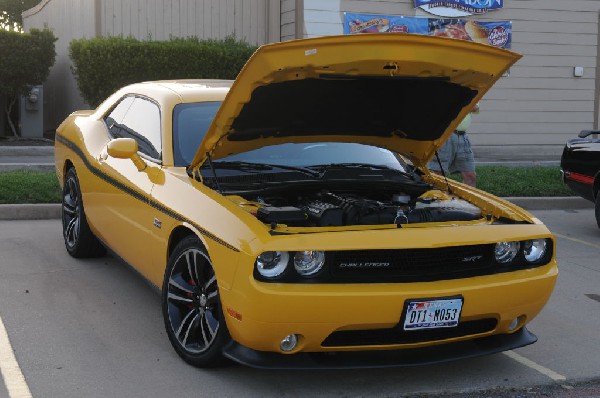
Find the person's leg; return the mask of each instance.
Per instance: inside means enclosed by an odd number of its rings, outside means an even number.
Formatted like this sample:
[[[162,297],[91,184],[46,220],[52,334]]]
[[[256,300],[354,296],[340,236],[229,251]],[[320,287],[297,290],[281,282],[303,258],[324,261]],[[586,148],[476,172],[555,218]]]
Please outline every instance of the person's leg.
[[[455,165],[456,169],[461,172],[464,183],[473,187],[476,187],[476,177],[474,156],[468,136],[465,134],[458,137],[458,147],[456,152]]]
[[[438,151],[438,155],[443,169],[446,176],[449,172],[450,164],[453,158],[454,147],[452,143],[450,138]],[[430,161],[428,165],[428,169],[433,172],[440,175],[442,174],[437,158],[435,157]]]

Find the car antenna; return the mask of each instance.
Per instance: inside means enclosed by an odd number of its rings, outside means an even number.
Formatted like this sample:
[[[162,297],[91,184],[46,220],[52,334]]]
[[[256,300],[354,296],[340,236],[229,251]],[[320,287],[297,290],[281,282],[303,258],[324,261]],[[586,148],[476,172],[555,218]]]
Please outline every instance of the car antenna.
[[[453,193],[450,187],[449,182],[446,176],[445,172],[438,154],[438,152],[436,149],[435,154],[436,158],[442,175],[445,181],[447,186],[448,192],[452,195]]]
[[[211,157],[209,152],[207,150],[206,154],[209,165],[212,171],[213,175],[215,179],[215,184],[217,188],[217,190],[220,194],[222,192],[221,188],[219,184],[217,175],[214,167],[212,161]]]

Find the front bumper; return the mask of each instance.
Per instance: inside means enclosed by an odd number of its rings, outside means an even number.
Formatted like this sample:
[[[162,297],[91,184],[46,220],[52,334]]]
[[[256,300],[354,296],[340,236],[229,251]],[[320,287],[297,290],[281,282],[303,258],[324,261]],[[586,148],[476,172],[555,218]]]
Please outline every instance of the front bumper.
[[[554,258],[548,265],[533,269],[470,278],[429,282],[388,284],[269,284],[256,282],[251,275],[238,273],[233,290],[220,290],[229,332],[236,343],[256,352],[271,352],[281,355],[280,342],[288,334],[297,334],[301,337],[295,350],[283,356],[290,359],[300,353],[365,351],[369,352],[418,349],[434,346],[433,351],[455,343],[495,336],[512,341],[510,323],[519,318],[519,328],[533,319],[545,305],[554,287],[558,272]],[[443,298],[460,295],[464,300],[459,325],[465,325],[465,333],[412,339],[399,339],[395,332],[401,323],[406,300]],[[252,363],[255,354],[248,356],[245,348],[229,348],[226,355]],[[469,324],[489,323],[494,322],[488,327],[471,329]],[[530,344],[517,339],[520,343],[499,350]],[[384,340],[372,337],[380,334]]]
[[[365,368],[385,368],[432,364],[487,355],[505,351],[528,345],[537,341],[537,336],[523,328],[512,334],[504,334],[428,347],[398,350],[378,351],[299,353],[294,355],[285,355],[272,352],[256,351],[232,341],[223,351],[224,356],[238,363],[255,368],[270,369],[342,369]]]

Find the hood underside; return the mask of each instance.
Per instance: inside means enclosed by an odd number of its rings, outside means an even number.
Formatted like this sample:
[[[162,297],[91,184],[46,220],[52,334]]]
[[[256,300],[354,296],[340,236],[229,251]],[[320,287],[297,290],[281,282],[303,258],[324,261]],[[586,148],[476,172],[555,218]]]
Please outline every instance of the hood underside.
[[[215,159],[270,145],[293,142],[355,142],[383,147],[407,155],[418,164],[426,163],[477,101],[520,56],[508,51],[471,42],[427,36],[394,33],[334,36],[272,44],[261,47],[251,58],[238,76],[209,129],[192,163],[192,167],[203,163],[208,153]]]

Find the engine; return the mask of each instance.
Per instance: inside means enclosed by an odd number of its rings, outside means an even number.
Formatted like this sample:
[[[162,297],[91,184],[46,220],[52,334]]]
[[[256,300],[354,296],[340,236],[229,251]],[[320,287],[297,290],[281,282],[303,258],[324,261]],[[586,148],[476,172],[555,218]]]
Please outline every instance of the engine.
[[[408,195],[400,193],[396,194],[371,194],[347,192],[337,192],[325,191],[306,196],[265,198],[261,197],[251,198],[260,204],[257,213],[257,218],[266,223],[286,224],[290,226],[315,226],[319,227],[334,226],[365,225],[396,224],[455,221],[467,221],[476,220],[481,217],[481,211],[475,206],[461,199],[434,200],[427,198],[412,198]]]

